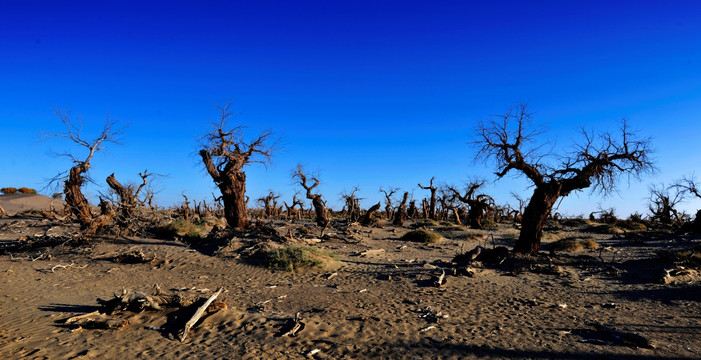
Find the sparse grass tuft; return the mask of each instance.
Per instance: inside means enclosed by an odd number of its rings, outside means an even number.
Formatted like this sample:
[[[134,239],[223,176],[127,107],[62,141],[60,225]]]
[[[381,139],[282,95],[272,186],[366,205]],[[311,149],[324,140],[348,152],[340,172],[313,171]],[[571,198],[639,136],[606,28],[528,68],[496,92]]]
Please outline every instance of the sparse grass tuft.
[[[288,246],[283,248],[272,250],[265,254],[265,265],[269,268],[277,270],[293,271],[304,268],[323,268],[326,261],[337,258],[335,254],[330,253],[314,247],[300,246]]]
[[[434,230],[439,231],[466,231],[467,229],[466,227],[449,222],[441,222],[439,226]]]
[[[444,239],[442,236],[433,231],[425,229],[418,229],[410,231],[401,237],[401,240],[418,242],[427,243],[438,243],[443,241]]]

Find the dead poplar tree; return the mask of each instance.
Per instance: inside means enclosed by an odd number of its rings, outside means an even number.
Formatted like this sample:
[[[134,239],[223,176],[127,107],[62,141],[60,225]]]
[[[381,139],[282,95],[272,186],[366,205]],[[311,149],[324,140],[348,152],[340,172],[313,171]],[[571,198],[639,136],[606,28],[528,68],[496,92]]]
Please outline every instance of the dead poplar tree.
[[[355,197],[356,192],[358,191],[358,187],[354,187],[353,191],[349,194],[345,192],[341,194],[341,198],[345,201],[345,207],[348,212],[348,220],[351,222],[356,222],[360,219],[360,214],[359,199]]]
[[[436,213],[436,193],[437,189],[433,184],[435,177],[432,177],[430,180],[429,186],[422,186],[419,182],[418,186],[422,189],[430,191],[430,201],[428,210],[427,217],[433,220],[437,220]]]
[[[304,210],[302,201],[297,197],[299,193],[295,193],[292,200],[292,205],[288,205],[285,201],[283,201],[284,207],[285,205],[287,215],[287,219],[290,220],[294,215],[299,220],[301,219],[301,215],[303,211]],[[299,210],[295,209],[296,206],[299,206]]]
[[[329,222],[329,217],[327,208],[321,194],[313,194],[312,190],[318,186],[320,182],[317,176],[312,176],[311,179],[313,182],[312,186],[307,184],[307,177],[304,173],[301,163],[293,173],[293,179],[297,180],[300,185],[306,190],[306,198],[311,200],[315,211],[317,225],[321,227],[326,228]]]
[[[374,219],[373,220],[373,215],[380,207],[382,202],[378,202],[378,203],[370,207],[363,216],[360,220],[360,224],[364,226],[368,226],[372,224]]]
[[[50,183],[63,181],[66,206],[68,212],[77,218],[82,232],[86,234],[95,234],[103,228],[102,224],[91,226],[96,217],[92,214],[90,205],[82,192],[82,188],[86,180],[87,173],[91,167],[91,162],[96,152],[103,149],[104,145],[108,143],[118,144],[117,138],[123,130],[116,128],[117,122],[107,119],[99,135],[93,141],[85,140],[81,133],[81,125],[73,123],[68,112],[57,110],[56,114],[66,127],[66,132],[45,135],[50,138],[54,137],[65,138],[87,150],[87,155],[83,158],[79,158],[69,153],[64,153],[59,155],[71,158],[74,164],[68,171],[67,177],[64,172],[53,178]],[[100,222],[108,222],[107,219],[102,218]]]
[[[493,117],[478,126],[474,143],[478,150],[475,159],[485,162],[494,161],[498,170],[496,174],[499,179],[512,170],[519,171],[534,184],[533,194],[523,214],[521,233],[513,250],[520,253],[538,253],[543,227],[557,200],[573,192],[593,186],[593,191],[597,190],[604,194],[608,194],[615,189],[616,181],[623,173],[637,178],[655,169],[649,156],[651,151],[649,138],[640,139],[628,128],[627,121],[623,121],[619,138],[606,131],[598,136],[583,130],[584,142],[574,145],[573,150],[569,155],[555,157],[550,154],[538,154],[539,146],[532,146],[541,132],[531,127],[530,118],[526,104],[511,108],[506,114]]]
[[[676,208],[679,204],[685,200],[685,192],[677,187],[666,187],[663,185],[653,185],[648,188],[649,194],[649,209],[651,213],[651,220],[662,225],[678,228],[684,224],[684,220],[682,216]]]
[[[265,165],[270,163],[272,154],[275,150],[276,141],[271,142],[272,132],[266,131],[247,142],[243,136],[243,128],[239,126],[231,128],[227,128],[227,122],[232,115],[229,109],[230,104],[218,108],[220,112],[220,121],[213,126],[213,130],[200,139],[203,147],[199,152],[208,174],[210,175],[222,194],[221,198],[224,205],[224,214],[228,224],[232,229],[241,230],[247,228],[249,224],[247,213],[246,188],[246,175],[244,169],[245,165],[257,163]]]
[[[477,190],[484,185],[485,181],[483,180],[476,180],[467,184],[464,196],[454,187],[447,187],[452,192],[454,197],[460,201],[468,205],[469,209],[467,215],[467,221],[470,227],[474,229],[482,229],[482,219],[486,214],[489,209],[493,207],[494,201],[490,196],[483,194],[475,195]]]
[[[701,199],[701,192],[697,185],[697,181],[696,177],[692,174],[686,175],[672,185],[673,188],[675,188],[684,194],[684,196],[693,196],[697,198],[697,199]],[[696,233],[701,233],[701,209],[697,211],[694,220],[691,224],[692,227],[691,230]]]
[[[402,226],[406,220],[407,218],[407,214],[406,203],[408,199],[410,193],[406,192],[405,192],[402,199],[400,203],[397,207],[394,213],[393,225],[398,226]]]
[[[389,190],[384,190],[382,187],[378,190],[383,193],[385,197],[385,214],[388,220],[392,219],[392,202],[393,202],[392,198],[393,194],[397,192],[400,189],[396,188],[391,188],[390,186]]]
[[[264,216],[267,218],[273,217],[279,215],[278,210],[277,199],[279,199],[280,195],[269,189],[269,194],[263,197],[257,199],[258,202],[264,206]]]

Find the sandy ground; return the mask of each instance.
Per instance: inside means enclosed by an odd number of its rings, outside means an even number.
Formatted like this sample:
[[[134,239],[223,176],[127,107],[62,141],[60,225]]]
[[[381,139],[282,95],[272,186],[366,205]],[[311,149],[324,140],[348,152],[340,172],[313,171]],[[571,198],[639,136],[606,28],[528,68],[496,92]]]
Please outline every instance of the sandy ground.
[[[0,359],[145,359],[162,358],[185,359],[233,358],[250,359],[494,359],[513,358],[536,359],[654,359],[701,358],[701,288],[698,283],[669,285],[660,283],[657,250],[684,248],[701,243],[699,237],[634,241],[592,234],[602,246],[611,246],[607,252],[589,251],[523,260],[531,267],[525,271],[496,267],[474,267],[475,276],[448,276],[446,284],[437,288],[431,283],[438,270],[459,253],[480,244],[479,240],[465,238],[491,239],[482,246],[510,245],[517,230],[507,223],[496,230],[444,231],[447,240],[434,246],[398,240],[409,228],[362,229],[352,238],[333,238],[317,245],[339,255],[337,268],[295,272],[273,271],[233,258],[213,255],[177,241],[145,238],[99,239],[77,246],[61,246],[0,254]],[[156,284],[166,292],[189,292],[209,296],[219,287],[225,288],[222,297],[229,307],[202,318],[183,343],[175,338],[173,327],[184,322],[185,315],[172,311],[146,311],[129,316],[129,324],[117,330],[84,329],[63,324],[67,318],[101,309],[97,299],[109,299],[123,289],[152,293]],[[23,236],[47,234],[61,236],[75,232],[75,226],[59,225],[30,214],[0,219],[0,242],[5,250]],[[655,349],[622,345],[597,333],[593,323],[644,336],[655,344]],[[148,263],[125,264],[107,260],[108,255],[135,249],[157,259]],[[297,313],[305,326],[294,336],[279,336]],[[365,257],[357,253],[379,249],[385,250]],[[535,271],[554,268],[558,271]]]

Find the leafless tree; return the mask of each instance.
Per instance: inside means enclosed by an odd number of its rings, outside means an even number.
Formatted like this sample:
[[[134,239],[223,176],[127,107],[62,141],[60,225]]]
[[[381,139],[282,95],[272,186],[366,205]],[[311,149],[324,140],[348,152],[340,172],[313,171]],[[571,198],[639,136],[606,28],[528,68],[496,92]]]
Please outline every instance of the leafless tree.
[[[85,156],[80,158],[70,153],[58,154],[62,156],[69,157],[74,165],[66,173],[62,173],[53,178],[50,183],[63,181],[66,206],[68,211],[77,218],[82,231],[87,234],[95,234],[104,228],[103,223],[110,222],[103,217],[99,222],[95,222],[96,217],[92,213],[90,205],[82,192],[82,187],[87,179],[87,174],[91,166],[91,162],[96,152],[102,150],[107,143],[118,144],[117,137],[122,134],[123,129],[117,127],[118,123],[109,119],[106,120],[104,125],[98,136],[92,140],[86,140],[81,133],[82,127],[80,123],[76,124],[70,119],[70,113],[57,110],[56,114],[66,128],[66,132],[45,135],[49,138],[64,138],[84,148],[88,152]],[[102,214],[107,216],[110,214]]]
[[[264,206],[264,217],[269,218],[274,217],[279,215],[279,210],[277,200],[280,198],[281,194],[276,194],[273,190],[269,190],[269,194],[256,200]]]
[[[693,196],[697,198],[697,199],[701,199],[701,193],[697,185],[698,181],[693,173],[689,175],[686,175],[676,182],[671,186],[683,193],[683,196]],[[701,208],[696,213],[694,220],[692,224],[692,231],[697,233],[701,233]]]
[[[552,154],[542,153],[540,146],[534,144],[541,132],[531,124],[531,117],[525,104],[512,108],[504,114],[493,117],[488,121],[479,124],[474,142],[478,150],[476,159],[486,162],[493,161],[497,168],[496,177],[501,178],[512,170],[521,171],[534,185],[534,192],[523,215],[521,232],[514,250],[521,253],[535,253],[539,250],[543,227],[556,201],[572,192],[593,186],[593,191],[597,190],[605,194],[614,191],[618,179],[623,173],[636,178],[655,169],[649,156],[651,151],[649,138],[640,138],[628,128],[627,121],[623,121],[619,137],[607,132],[598,135],[582,130],[584,141],[579,144],[575,144],[572,153],[555,158],[559,160],[554,162]]]
[[[373,224],[374,220],[373,216],[376,211],[380,208],[382,202],[378,202],[378,203],[370,207],[363,216],[360,220],[360,224],[364,226],[368,226],[372,224]]]
[[[467,220],[470,227],[474,229],[482,229],[482,219],[486,214],[488,210],[494,207],[494,202],[492,198],[485,194],[476,195],[476,191],[480,189],[485,184],[485,180],[476,180],[468,183],[465,190],[465,194],[461,194],[455,187],[447,187],[453,194],[455,198],[469,206],[467,217]]]
[[[648,188],[649,194],[649,209],[651,213],[650,220],[657,223],[665,226],[669,226],[677,228],[682,226],[684,222],[683,217],[676,208],[680,203],[684,201],[686,192],[682,188],[673,186],[667,187],[661,184],[659,185],[652,185]]]
[[[357,222],[360,218],[360,213],[359,200],[355,195],[358,190],[358,187],[354,187],[353,191],[349,193],[345,192],[341,193],[341,197],[345,203],[345,207],[348,213],[348,220],[351,222]]]
[[[292,204],[288,205],[285,201],[283,201],[284,207],[285,205],[287,215],[287,219],[289,220],[293,218],[293,216],[297,218],[297,219],[301,219],[301,215],[304,210],[303,204],[302,202],[298,197],[299,193],[295,193],[292,200]],[[298,205],[299,209],[299,210],[295,209]]]
[[[436,196],[437,188],[433,184],[435,177],[432,177],[428,186],[422,186],[419,182],[418,186],[422,189],[429,190],[431,195],[430,200],[427,217],[433,220],[437,220],[436,213]],[[426,211],[425,214],[426,216]]]
[[[329,221],[329,217],[327,208],[321,194],[313,194],[312,192],[320,183],[318,176],[312,176],[311,179],[314,182],[311,185],[307,184],[307,177],[301,164],[299,164],[293,173],[292,177],[306,190],[306,198],[311,200],[316,214],[316,222],[318,226],[325,228],[328,226]]]
[[[270,163],[272,154],[276,149],[277,141],[272,140],[272,132],[266,131],[249,141],[245,140],[243,134],[243,128],[240,126],[229,128],[226,123],[233,114],[230,111],[230,103],[218,108],[220,112],[219,122],[213,126],[213,130],[201,138],[202,148],[199,153],[207,171],[222,194],[221,198],[223,202],[225,217],[229,226],[234,229],[240,230],[248,227],[249,223],[247,214],[246,199],[246,175],[244,169],[246,165],[256,163],[266,165]]]
[[[396,226],[402,226],[407,218],[407,213],[406,204],[409,196],[409,192],[404,192],[402,199],[400,203],[395,210],[394,215],[393,224]]]
[[[384,190],[381,186],[379,190],[379,191],[383,193],[385,197],[385,214],[388,220],[393,218],[392,217],[392,203],[393,201],[392,196],[400,189],[391,187],[387,190]]]

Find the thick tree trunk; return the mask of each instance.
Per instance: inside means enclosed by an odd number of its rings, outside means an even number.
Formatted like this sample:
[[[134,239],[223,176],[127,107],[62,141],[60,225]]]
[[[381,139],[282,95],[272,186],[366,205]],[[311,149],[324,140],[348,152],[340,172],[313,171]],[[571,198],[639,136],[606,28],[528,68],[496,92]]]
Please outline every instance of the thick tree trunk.
[[[246,175],[242,172],[238,172],[225,177],[225,180],[218,185],[222,194],[222,199],[224,206],[224,212],[227,223],[232,229],[238,230],[242,230],[248,227],[249,223],[247,216],[246,201],[245,190],[246,192]]]
[[[109,186],[115,191],[119,198],[120,216],[123,218],[122,221],[132,218],[134,215],[137,204],[137,199],[135,194],[128,188],[119,183],[116,179],[114,173],[107,177],[106,181]]]
[[[408,192],[405,192],[401,201],[394,214],[393,225],[398,226],[402,226],[406,220],[407,216],[406,207],[406,203],[408,199]]]
[[[314,208],[316,216],[315,220],[317,225],[321,227],[326,227],[329,222],[328,211],[324,203],[323,203],[321,195],[316,195],[312,197],[312,204]]]
[[[360,223],[361,225],[366,226],[370,225],[372,223],[372,219],[374,212],[375,212],[380,208],[381,204],[379,201],[378,203],[374,205],[369,209],[367,211],[363,217],[361,218]]]
[[[66,206],[73,215],[76,216],[82,230],[88,229],[93,219],[93,217],[89,203],[82,193],[81,188],[84,181],[82,174],[86,172],[89,169],[90,165],[86,163],[81,163],[69,169],[69,177],[64,184],[64,190]]]
[[[552,209],[555,203],[560,196],[560,190],[559,186],[550,186],[548,184],[536,188],[532,197],[523,214],[522,221],[522,226],[519,238],[516,243],[514,248],[514,252],[536,254],[540,248],[543,228]]]

